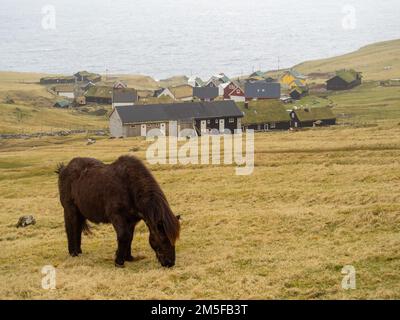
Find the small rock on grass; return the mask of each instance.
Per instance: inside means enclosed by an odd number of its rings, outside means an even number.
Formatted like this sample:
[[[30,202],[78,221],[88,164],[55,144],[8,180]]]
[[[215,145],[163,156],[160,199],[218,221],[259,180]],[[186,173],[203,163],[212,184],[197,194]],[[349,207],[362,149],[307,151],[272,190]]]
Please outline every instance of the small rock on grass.
[[[24,216],[20,217],[18,222],[16,226],[18,228],[22,227],[22,228],[26,227],[30,225],[34,225],[36,224],[36,220],[35,219],[32,215],[27,215],[29,216]]]

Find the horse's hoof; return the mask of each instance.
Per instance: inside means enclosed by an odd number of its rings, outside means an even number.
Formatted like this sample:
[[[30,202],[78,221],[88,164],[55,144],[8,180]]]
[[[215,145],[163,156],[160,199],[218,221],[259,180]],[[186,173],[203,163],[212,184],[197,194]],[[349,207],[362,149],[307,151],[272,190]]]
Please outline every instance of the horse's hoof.
[[[120,264],[116,262],[115,263],[115,267],[120,268],[124,268],[124,266],[125,268],[124,263]]]
[[[126,256],[125,261],[130,262],[132,262],[136,260],[136,258],[130,255],[130,256],[127,257]]]
[[[69,254],[71,255],[69,256],[74,257],[78,257],[79,255],[79,253],[75,252]]]

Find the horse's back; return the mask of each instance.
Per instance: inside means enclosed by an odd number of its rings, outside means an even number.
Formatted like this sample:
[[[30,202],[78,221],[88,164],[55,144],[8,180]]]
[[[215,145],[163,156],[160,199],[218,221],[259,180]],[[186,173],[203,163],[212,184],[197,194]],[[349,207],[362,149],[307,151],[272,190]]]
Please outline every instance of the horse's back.
[[[74,158],[68,165],[62,173],[65,174],[67,183],[69,187],[69,198],[77,207],[83,216],[93,222],[109,222],[109,215],[116,211],[129,211],[130,202],[128,193],[124,181],[119,176],[115,175],[113,168],[109,165],[106,165],[96,159],[86,158]]]

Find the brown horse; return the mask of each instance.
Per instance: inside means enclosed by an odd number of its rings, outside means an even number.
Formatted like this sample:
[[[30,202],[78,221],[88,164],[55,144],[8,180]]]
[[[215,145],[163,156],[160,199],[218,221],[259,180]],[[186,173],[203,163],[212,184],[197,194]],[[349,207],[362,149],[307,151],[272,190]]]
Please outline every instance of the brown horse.
[[[175,263],[175,242],[179,236],[180,226],[178,219],[172,212],[165,196],[159,185],[151,173],[139,159],[129,156],[123,156],[108,166],[95,159],[89,158],[75,158],[66,166],[60,164],[57,169],[60,198],[64,211],[65,226],[68,240],[68,249],[71,256],[77,256],[82,253],[81,246],[81,235],[83,230],[88,230],[86,220],[96,223],[111,223],[116,231],[118,246],[116,253],[115,263],[116,267],[123,267],[125,261],[133,261],[134,259],[131,253],[131,245],[135,227],[139,221],[143,220],[150,231],[149,242],[162,266],[171,268]]]

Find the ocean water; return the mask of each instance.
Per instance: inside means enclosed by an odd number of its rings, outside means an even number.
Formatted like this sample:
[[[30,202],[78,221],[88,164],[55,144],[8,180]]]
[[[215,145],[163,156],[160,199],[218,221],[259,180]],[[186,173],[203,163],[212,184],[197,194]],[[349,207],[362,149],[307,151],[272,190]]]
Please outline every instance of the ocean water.
[[[373,42],[400,38],[400,0],[324,0],[320,1],[310,0],[84,0],[1,0],[0,13],[0,70],[41,72],[70,74],[75,71],[85,69],[96,72],[146,74],[159,79],[179,74],[196,75],[206,78],[217,72],[225,72],[229,77],[246,74],[258,69],[267,70],[290,66],[303,61],[346,53]]]

